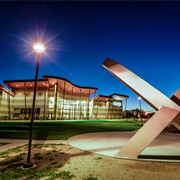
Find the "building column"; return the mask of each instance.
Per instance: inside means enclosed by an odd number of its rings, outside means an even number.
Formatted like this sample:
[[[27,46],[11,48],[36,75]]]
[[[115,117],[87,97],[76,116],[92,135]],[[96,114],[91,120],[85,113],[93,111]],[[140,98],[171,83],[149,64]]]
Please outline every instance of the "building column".
[[[107,101],[105,101],[105,119],[107,119]]]
[[[90,91],[89,89],[88,99],[87,110],[86,119],[89,119],[89,107],[90,95]]]
[[[81,117],[81,88],[80,88],[79,101],[79,106],[78,104],[79,108],[78,107],[79,110],[79,120]]]
[[[108,101],[106,101],[106,115],[105,116],[107,120],[108,118],[108,110],[107,105]]]
[[[71,119],[70,115],[73,115],[73,105],[72,101],[73,93],[73,88],[72,86],[71,97],[71,104],[70,102],[71,106],[70,105],[71,108],[69,114],[69,119]]]
[[[73,117],[75,121],[75,102],[73,105]],[[74,92],[73,94],[74,90],[72,86],[72,97],[74,96]]]
[[[97,118],[98,116],[98,112],[99,100],[99,96],[98,98],[97,106],[96,113],[96,119],[99,119]]]
[[[58,83],[55,84],[54,92],[55,96],[54,103],[54,120],[58,119],[57,118],[57,99],[58,87]]]
[[[111,116],[111,119],[113,119],[113,106],[114,98],[112,98],[112,109],[111,114],[112,112]]]
[[[107,119],[110,119],[110,112],[109,114],[110,110],[110,100],[108,98],[107,105]]]
[[[8,115],[11,120],[11,114],[10,107],[11,109],[10,104],[10,94],[9,83],[8,86],[8,95],[7,93],[8,99]]]
[[[94,95],[92,107],[92,118],[93,120],[94,112],[94,105],[96,92],[95,90]],[[95,118],[94,117],[94,119],[95,119]]]
[[[64,80],[64,87],[63,94],[63,98],[62,111],[61,110],[62,113],[61,114],[63,115],[61,116],[63,120],[64,116],[64,102],[65,94],[66,82]]]

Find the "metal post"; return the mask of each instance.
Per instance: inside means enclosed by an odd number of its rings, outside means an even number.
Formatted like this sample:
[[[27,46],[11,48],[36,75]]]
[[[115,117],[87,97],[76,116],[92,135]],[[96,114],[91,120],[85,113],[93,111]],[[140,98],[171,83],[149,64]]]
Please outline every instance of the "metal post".
[[[28,168],[33,166],[33,163],[30,161],[31,157],[31,152],[32,140],[32,136],[34,121],[35,104],[36,97],[37,85],[38,74],[39,66],[40,57],[40,53],[37,54],[36,68],[35,79],[34,90],[33,99],[32,108],[31,123],[29,136],[29,140],[28,153],[27,160],[27,164],[24,164],[23,166],[24,168]]]
[[[127,99],[126,97],[125,108],[125,112],[127,108]]]
[[[25,121],[26,119],[27,113],[26,100],[26,83],[24,83],[24,99],[25,97],[24,101],[25,99],[25,104],[24,115]]]
[[[44,107],[43,120],[45,120],[46,114],[46,81],[45,83],[44,96]]]
[[[142,127],[142,122],[141,109],[141,99],[139,97],[139,101],[140,111],[140,117],[141,125]]]
[[[81,119],[81,87],[80,89],[79,99],[79,103],[78,105],[79,107],[78,106],[79,112],[79,119]]]

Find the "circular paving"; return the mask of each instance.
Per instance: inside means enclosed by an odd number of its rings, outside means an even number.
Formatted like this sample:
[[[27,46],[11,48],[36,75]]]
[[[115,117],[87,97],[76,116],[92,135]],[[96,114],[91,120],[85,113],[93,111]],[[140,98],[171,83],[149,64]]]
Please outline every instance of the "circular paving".
[[[72,137],[68,139],[68,143],[72,146],[77,148],[83,150],[102,155],[114,157],[119,158],[125,158],[118,155],[117,155],[120,150],[136,132],[99,132],[97,133],[91,133],[79,135]],[[144,150],[137,159],[140,160],[161,161],[180,162],[180,134],[174,133],[161,133],[149,146],[144,149]],[[127,158],[130,159],[132,158]]]

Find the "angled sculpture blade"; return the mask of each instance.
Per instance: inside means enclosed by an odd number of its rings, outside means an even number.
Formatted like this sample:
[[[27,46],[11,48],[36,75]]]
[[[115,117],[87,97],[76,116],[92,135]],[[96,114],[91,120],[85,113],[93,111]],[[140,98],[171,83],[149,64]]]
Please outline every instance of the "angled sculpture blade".
[[[111,73],[115,76],[146,102],[152,107],[156,110],[158,110],[158,112],[136,133],[121,150],[118,154],[124,156],[138,157],[138,156],[144,149],[146,147],[157,137],[168,124],[172,122],[174,126],[176,126],[180,131],[180,116],[179,114],[180,110],[180,106],[172,100],[170,99],[141,78],[132,72],[128,69],[111,59],[107,58],[103,63],[103,66]]]
[[[118,155],[123,156],[134,157],[138,157],[139,154],[156,138],[171,121],[180,118],[180,112],[176,110],[166,107],[163,106],[163,107],[159,109],[156,114],[152,116],[149,120],[127,143],[119,152]]]
[[[131,89],[139,96],[145,101],[152,107],[156,110],[160,109],[163,105],[164,106],[170,107],[175,109],[180,110],[180,107],[166,96],[152,86],[141,78],[132,72],[128,69],[116,62],[109,58],[108,58],[104,61],[103,66],[114,75],[121,81]]]
[[[171,100],[175,101],[174,102],[180,106],[180,90],[179,88],[171,98]]]

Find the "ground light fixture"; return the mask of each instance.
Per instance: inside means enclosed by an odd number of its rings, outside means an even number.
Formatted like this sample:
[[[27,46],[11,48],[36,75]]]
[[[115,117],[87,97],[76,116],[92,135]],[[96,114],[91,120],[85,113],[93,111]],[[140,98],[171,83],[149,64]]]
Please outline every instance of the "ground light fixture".
[[[36,59],[36,68],[35,77],[34,92],[33,96],[32,109],[31,122],[29,136],[28,152],[27,159],[27,163],[26,163],[22,166],[25,168],[29,168],[33,166],[33,163],[31,161],[31,152],[32,140],[32,136],[34,121],[35,104],[36,99],[37,83],[38,75],[39,65],[41,54],[46,48],[45,47],[42,43],[39,42],[33,45],[33,49],[35,50],[37,54],[36,53],[37,58]]]

